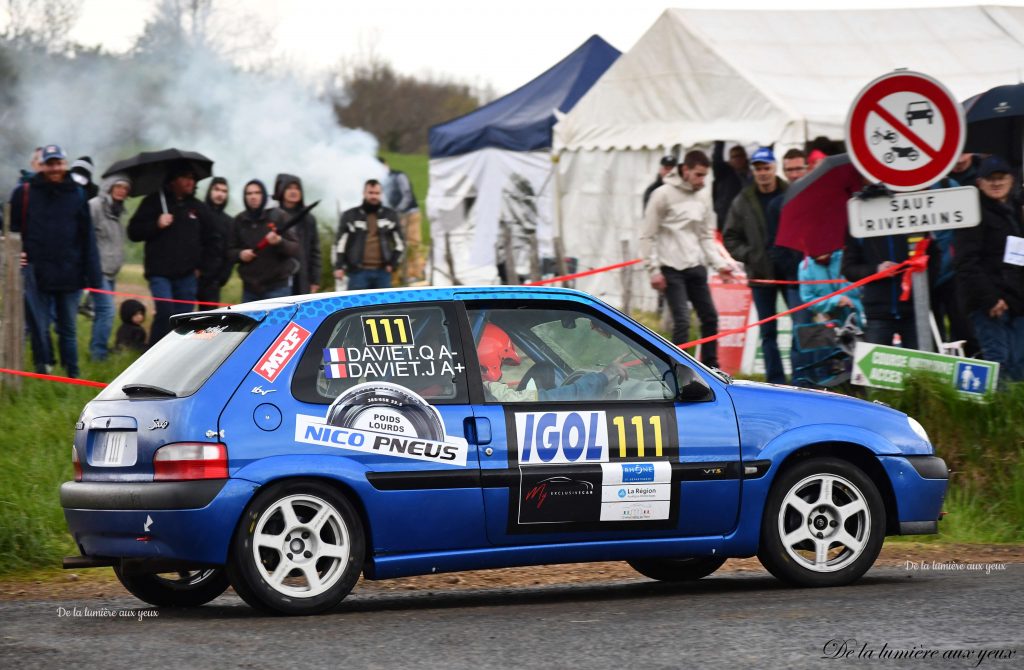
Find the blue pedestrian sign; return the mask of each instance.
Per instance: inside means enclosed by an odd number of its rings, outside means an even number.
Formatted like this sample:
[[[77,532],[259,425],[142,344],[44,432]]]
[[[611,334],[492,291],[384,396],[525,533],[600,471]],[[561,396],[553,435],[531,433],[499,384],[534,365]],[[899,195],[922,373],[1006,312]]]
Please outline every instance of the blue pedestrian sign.
[[[989,369],[987,366],[966,362],[958,362],[955,373],[955,381],[957,390],[962,392],[978,394],[984,394],[987,388]]]

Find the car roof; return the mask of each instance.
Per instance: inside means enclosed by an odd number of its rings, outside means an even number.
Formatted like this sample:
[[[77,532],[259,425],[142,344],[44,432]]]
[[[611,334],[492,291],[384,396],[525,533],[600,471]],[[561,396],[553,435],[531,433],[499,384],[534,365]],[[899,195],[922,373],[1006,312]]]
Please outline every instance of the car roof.
[[[234,305],[209,311],[203,314],[249,312],[266,312],[289,307],[309,307],[321,302],[372,304],[373,302],[388,303],[455,300],[470,296],[479,297],[490,295],[496,298],[514,299],[518,297],[535,299],[540,298],[581,298],[594,299],[587,294],[577,290],[555,287],[500,285],[423,287],[331,292],[282,297]]]

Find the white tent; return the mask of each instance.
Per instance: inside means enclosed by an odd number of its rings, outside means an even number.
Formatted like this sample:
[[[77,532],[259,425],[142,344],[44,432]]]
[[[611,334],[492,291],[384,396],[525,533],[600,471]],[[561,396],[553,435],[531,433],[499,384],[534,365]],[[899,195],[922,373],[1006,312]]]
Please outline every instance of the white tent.
[[[429,135],[430,155],[430,187],[426,203],[433,236],[432,279],[435,284],[471,284],[492,283],[497,276],[495,247],[499,234],[500,221],[515,221],[517,238],[527,246],[536,242],[540,256],[552,256],[551,222],[553,210],[552,130],[557,114],[567,112],[619,56],[620,52],[596,34],[555,65],[517,90],[474,111],[431,128]],[[529,249],[521,271],[529,272]]]
[[[907,68],[937,77],[961,100],[997,85],[1020,82],[1024,76],[1024,8],[985,6],[951,8],[823,11],[761,11],[667,10],[629,52],[620,57],[554,129],[554,149],[559,155],[560,227],[567,254],[579,257],[581,268],[598,267],[624,260],[624,255],[636,254],[643,191],[656,172],[658,158],[675,146],[707,148],[717,139],[753,144],[799,145],[820,135],[842,140],[846,114],[858,91],[873,79],[896,68]],[[619,305],[623,300],[622,279],[609,272],[581,280],[579,286]],[[635,305],[649,308],[655,299],[643,273],[635,273],[631,284]]]

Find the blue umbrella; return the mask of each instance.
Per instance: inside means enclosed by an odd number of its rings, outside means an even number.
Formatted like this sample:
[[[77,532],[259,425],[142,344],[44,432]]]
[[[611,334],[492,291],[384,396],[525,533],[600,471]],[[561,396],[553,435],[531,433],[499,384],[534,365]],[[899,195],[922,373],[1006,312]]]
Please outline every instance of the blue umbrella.
[[[1022,162],[1022,149],[1024,149],[1024,83],[998,86],[976,95],[964,102],[967,127],[967,136],[964,151],[973,153],[996,154],[1019,166]]]

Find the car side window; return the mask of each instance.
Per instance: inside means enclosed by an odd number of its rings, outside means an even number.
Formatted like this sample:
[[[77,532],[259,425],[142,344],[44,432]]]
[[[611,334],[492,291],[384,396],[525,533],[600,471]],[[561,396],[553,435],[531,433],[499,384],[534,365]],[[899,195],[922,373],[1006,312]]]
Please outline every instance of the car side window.
[[[344,312],[326,319],[315,334],[311,346],[304,353],[292,391],[299,400],[322,403],[330,402],[357,384],[368,382],[386,382],[402,386],[432,403],[466,403],[468,398],[465,379],[465,360],[450,312],[439,305],[387,306],[386,307]]]
[[[623,401],[668,401],[674,398],[670,364],[659,354],[655,353],[640,340],[623,331],[599,315],[575,307],[526,308],[494,307],[470,304],[467,310],[486,400],[492,402]]]

